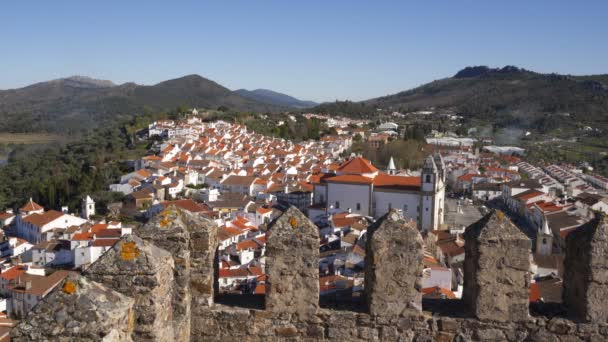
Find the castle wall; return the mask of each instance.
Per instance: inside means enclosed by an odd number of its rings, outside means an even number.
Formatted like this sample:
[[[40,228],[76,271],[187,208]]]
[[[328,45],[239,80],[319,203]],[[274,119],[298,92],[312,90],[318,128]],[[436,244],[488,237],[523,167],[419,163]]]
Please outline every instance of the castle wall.
[[[551,312],[536,307],[535,316],[528,315],[529,275],[527,269],[531,243],[501,212],[492,212],[466,230],[467,254],[465,262],[465,295],[463,300],[423,301],[419,310],[420,294],[414,291],[418,287],[422,258],[420,234],[394,210],[370,228],[367,266],[365,271],[367,304],[352,311],[320,308],[318,304],[318,235],[312,224],[295,208],[291,208],[269,226],[269,262],[266,307],[257,309],[223,305],[214,302],[213,269],[217,227],[189,213],[172,208],[140,231],[157,243],[173,250],[174,271],[170,275],[165,267],[133,268],[134,277],[152,283],[151,300],[166,298],[167,291],[173,294],[166,310],[173,315],[157,314],[164,329],[171,329],[175,340],[186,341],[500,341],[608,341],[608,323],[603,299],[607,291],[605,256],[608,249],[608,221],[604,218],[593,220],[568,239],[565,267],[576,266],[565,276],[564,309]],[[142,316],[142,306],[137,304],[139,294],[125,295],[82,276],[73,289],[64,284],[39,305],[10,334],[16,341],[45,340],[65,341],[82,339],[110,341],[148,340],[134,333],[142,322],[133,318]],[[143,243],[140,254],[130,261],[134,266],[155,255],[153,265],[165,265],[169,258],[150,249]],[[244,296],[237,304],[245,305],[247,300]],[[183,265],[189,265],[189,272],[183,272]],[[136,277],[144,269],[146,277]],[[184,298],[191,300],[184,305]]]

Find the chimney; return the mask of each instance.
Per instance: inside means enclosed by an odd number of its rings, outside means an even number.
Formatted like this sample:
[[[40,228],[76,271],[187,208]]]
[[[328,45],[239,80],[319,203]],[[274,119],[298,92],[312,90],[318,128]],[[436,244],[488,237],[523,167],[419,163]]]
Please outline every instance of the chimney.
[[[69,213],[69,209],[68,206],[63,206],[62,205],[61,210],[64,214],[68,214]]]

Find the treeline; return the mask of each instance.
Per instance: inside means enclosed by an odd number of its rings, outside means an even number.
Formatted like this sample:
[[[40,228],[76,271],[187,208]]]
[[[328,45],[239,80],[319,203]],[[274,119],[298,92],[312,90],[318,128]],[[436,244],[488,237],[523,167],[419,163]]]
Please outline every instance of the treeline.
[[[392,156],[397,168],[410,169],[416,170],[422,167],[424,160],[428,153],[423,148],[425,144],[421,141],[412,139],[403,140],[399,139],[390,141],[379,148],[375,148],[364,142],[354,142],[351,150],[353,153],[360,154],[371,161],[374,165],[383,170],[386,168]]]
[[[233,123],[245,125],[251,131],[269,136],[296,141],[317,140],[324,134],[331,134],[332,130],[328,128],[324,120],[315,118],[307,119],[302,114],[290,114],[295,120],[294,122],[287,114],[272,114],[268,113],[264,114],[248,113],[226,113],[216,112],[208,116],[206,120],[222,120]]]
[[[94,130],[78,141],[66,144],[34,145],[19,145],[10,153],[7,165],[0,169],[0,208],[18,208],[30,197],[48,209],[59,209],[63,206],[69,206],[71,210],[79,209],[81,198],[88,194],[96,200],[102,210],[107,203],[121,200],[121,195],[107,191],[109,184],[118,180],[121,175],[131,170],[131,167],[120,161],[141,157],[148,149],[147,142],[137,142],[134,132],[140,127],[144,126],[155,118],[151,116],[133,117],[126,122]]]

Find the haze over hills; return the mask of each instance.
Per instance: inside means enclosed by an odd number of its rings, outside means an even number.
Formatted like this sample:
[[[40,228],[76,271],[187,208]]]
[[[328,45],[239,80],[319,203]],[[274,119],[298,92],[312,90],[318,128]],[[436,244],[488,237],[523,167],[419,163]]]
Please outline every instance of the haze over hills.
[[[558,113],[569,113],[569,122],[593,123],[608,126],[608,75],[576,76],[538,73],[510,66],[498,69],[481,66],[465,68],[451,77],[434,81],[407,91],[359,102],[348,101],[322,104],[313,109],[317,112],[326,112],[337,114],[355,115],[373,112],[378,108],[403,112],[432,108],[452,108],[465,117],[493,121],[510,121],[514,124],[520,124],[524,127],[538,124],[539,120],[551,120],[546,117]]]
[[[296,108],[307,108],[316,106],[318,103],[311,101],[306,101],[300,100],[291,96],[266,89],[257,89],[253,90],[239,89],[235,91],[235,93],[258,102],[287,107]]]

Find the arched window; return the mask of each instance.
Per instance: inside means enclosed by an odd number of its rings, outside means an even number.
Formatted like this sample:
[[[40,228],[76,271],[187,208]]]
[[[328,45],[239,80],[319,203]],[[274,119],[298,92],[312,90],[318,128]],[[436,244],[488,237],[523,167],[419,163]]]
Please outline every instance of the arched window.
[[[426,175],[426,181],[424,182],[429,183],[431,182],[431,175]]]
[[[356,210],[359,211],[361,210],[361,206],[360,203],[357,203],[356,206]]]
[[[335,206],[336,209],[339,209],[340,207],[340,202],[338,201],[336,201]]]

